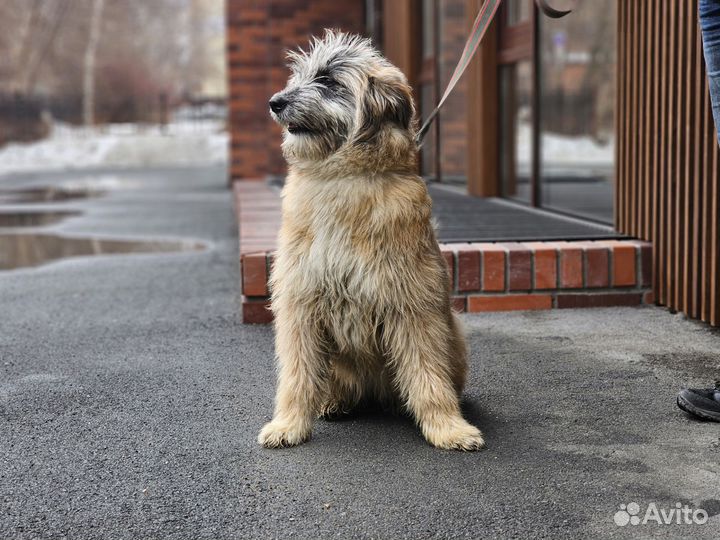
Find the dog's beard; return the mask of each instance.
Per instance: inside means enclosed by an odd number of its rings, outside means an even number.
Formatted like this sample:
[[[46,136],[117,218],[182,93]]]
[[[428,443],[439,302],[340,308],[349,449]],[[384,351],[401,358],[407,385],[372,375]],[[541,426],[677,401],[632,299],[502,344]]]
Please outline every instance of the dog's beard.
[[[289,162],[294,162],[299,160],[318,161],[326,158],[342,146],[343,138],[331,132],[320,132],[318,131],[295,133],[285,130],[282,146],[283,154]]]
[[[340,148],[347,139],[348,128],[347,121],[337,116],[312,115],[314,116],[294,114],[281,122],[284,128],[282,148],[285,158],[290,162],[295,162],[299,160],[314,161],[325,159]]]

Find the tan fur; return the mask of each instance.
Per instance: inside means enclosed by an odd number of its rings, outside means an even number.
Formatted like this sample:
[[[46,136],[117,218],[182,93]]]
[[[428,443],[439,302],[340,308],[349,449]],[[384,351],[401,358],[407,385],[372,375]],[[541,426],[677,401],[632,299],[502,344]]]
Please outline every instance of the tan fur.
[[[414,120],[406,130],[392,123],[381,125],[370,142],[354,143],[355,132],[349,134],[346,144],[321,159],[296,157],[286,148],[291,168],[282,195],[282,225],[271,282],[279,373],[274,418],[262,430],[257,440],[266,447],[292,446],[309,439],[315,417],[348,412],[362,400],[371,398],[391,407],[398,403],[413,415],[429,443],[443,449],[476,450],[484,445],[480,431],[462,418],[458,402],[467,374],[466,346],[459,321],[451,309],[449,280],[431,222],[431,202],[423,180],[416,175],[417,146],[414,142]],[[400,71],[386,62],[362,64],[364,75],[394,94],[409,94],[409,87]],[[354,123],[354,130],[365,120],[358,116]],[[370,108],[370,115],[384,112]]]

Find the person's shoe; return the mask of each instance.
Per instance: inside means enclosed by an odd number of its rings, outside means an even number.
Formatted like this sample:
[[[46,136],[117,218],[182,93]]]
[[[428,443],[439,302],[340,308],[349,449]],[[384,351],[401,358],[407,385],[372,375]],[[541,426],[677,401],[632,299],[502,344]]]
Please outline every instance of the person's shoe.
[[[720,422],[720,381],[716,381],[714,389],[684,389],[677,395],[677,403],[679,407],[686,412],[702,419],[716,421]]]

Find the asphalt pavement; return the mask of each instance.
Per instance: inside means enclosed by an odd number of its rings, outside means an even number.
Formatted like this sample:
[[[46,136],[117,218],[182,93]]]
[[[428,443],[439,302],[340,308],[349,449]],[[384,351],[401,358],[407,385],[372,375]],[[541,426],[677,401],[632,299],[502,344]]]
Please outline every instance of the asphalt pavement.
[[[72,258],[42,266],[0,272],[0,539],[63,538],[75,539],[422,538],[621,538],[642,536],[716,538],[720,519],[720,424],[692,420],[674,406],[675,395],[681,386],[707,386],[720,375],[720,332],[657,308],[625,308],[489,314],[464,317],[471,347],[471,369],[464,402],[465,416],[483,430],[489,448],[476,454],[439,451],[427,445],[409,419],[368,410],[344,422],[318,422],[311,441],[294,449],[266,450],[257,445],[256,434],[271,415],[274,380],[272,328],[240,324],[236,228],[223,168],[108,170],[0,177],[0,189],[31,185],[97,185],[108,191],[103,197],[44,205],[81,214],[43,229],[70,235],[96,234],[114,238],[191,239],[207,245],[201,252]],[[679,504],[707,512],[707,524],[618,524],[635,502],[640,520],[652,504],[668,513]]]

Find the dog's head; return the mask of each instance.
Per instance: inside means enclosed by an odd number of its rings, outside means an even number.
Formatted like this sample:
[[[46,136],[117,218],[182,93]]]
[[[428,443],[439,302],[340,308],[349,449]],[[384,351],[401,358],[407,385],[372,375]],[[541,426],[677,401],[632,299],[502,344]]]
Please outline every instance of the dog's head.
[[[357,36],[327,30],[322,39],[314,39],[309,50],[289,53],[292,74],[285,89],[274,95],[269,102],[271,115],[284,129],[283,152],[290,162],[313,162],[325,160],[343,147],[361,151],[401,144],[408,149],[414,149],[415,113],[411,92],[405,76],[372,46],[370,40]]]

